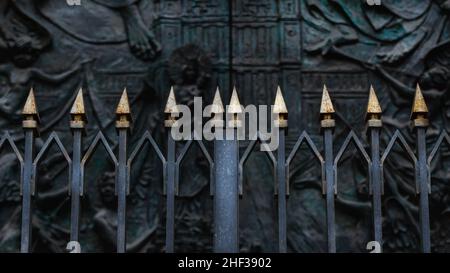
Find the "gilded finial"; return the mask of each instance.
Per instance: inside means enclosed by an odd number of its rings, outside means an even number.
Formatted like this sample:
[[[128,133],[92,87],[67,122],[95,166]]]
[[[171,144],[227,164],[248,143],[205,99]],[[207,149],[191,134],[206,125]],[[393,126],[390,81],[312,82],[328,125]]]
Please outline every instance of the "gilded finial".
[[[368,126],[371,127],[381,127],[382,125],[381,118],[382,110],[377,97],[374,89],[372,85],[371,84],[370,88],[368,104],[367,106],[366,119],[368,122]]]
[[[85,108],[84,106],[83,91],[81,87],[78,92],[75,100],[70,112],[70,114],[74,116],[77,115],[85,115]]]
[[[428,112],[428,108],[427,106],[420,87],[419,84],[417,84],[416,89],[413,106],[412,111],[412,118],[413,118],[417,115],[421,114],[426,115]]]
[[[31,88],[28,96],[23,109],[22,114],[25,118],[23,122],[23,128],[31,128],[35,129],[40,120],[36,105],[36,102],[34,94],[34,90],[35,89]]]
[[[170,90],[164,112],[166,115],[165,126],[168,127],[172,127],[174,124],[180,112],[178,108],[174,92],[173,85]]]
[[[225,112],[222,100],[220,94],[219,87],[217,87],[211,107],[211,109],[210,113],[214,115],[211,120],[212,123],[214,127],[219,128],[223,128],[224,126],[224,117],[223,115]]]
[[[322,98],[321,103],[320,114],[325,115],[330,115],[334,113],[335,113],[335,111],[326,85],[324,85],[323,90]]]
[[[424,98],[420,87],[417,83],[416,90],[411,115],[411,120],[413,120],[413,126],[416,127],[425,127],[429,125],[427,117],[429,111]]]
[[[379,101],[376,94],[374,89],[373,86],[370,86],[369,100],[368,103],[367,110],[367,114],[381,114],[382,112],[381,105],[380,107]]]
[[[173,86],[172,86],[170,90],[169,94],[165,108],[164,113],[167,114],[175,113],[179,113],[179,112],[175,96]]]
[[[324,128],[328,128],[335,127],[335,120],[333,119],[333,115],[335,112],[329,93],[327,88],[324,84],[322,97],[320,110],[321,118],[321,127]]]
[[[228,112],[233,114],[242,113],[242,107],[239,100],[237,92],[236,87],[234,87],[228,108]]]
[[[217,87],[214,97],[211,110],[211,113],[219,114],[221,113],[225,113],[224,108],[220,94],[219,87]]]
[[[116,128],[128,128],[130,127],[130,123],[132,119],[129,102],[127,91],[126,87],[121,96],[120,100],[116,109],[117,120],[116,123]]]
[[[127,91],[127,90],[125,87],[121,96],[120,100],[116,109],[116,114],[119,115],[124,115],[128,116],[131,114],[129,102]]]
[[[237,92],[236,87],[233,87],[233,90],[229,105],[228,104],[227,112],[232,115],[232,120],[229,121],[229,127],[234,128],[241,127],[242,124],[240,119],[238,115],[242,113],[242,106],[240,103]]]
[[[81,87],[78,91],[76,98],[74,102],[70,111],[70,113],[72,117],[72,119],[70,123],[70,127],[74,129],[80,128],[84,128],[84,126],[87,120],[86,121],[85,105],[84,107],[83,91]]]
[[[278,114],[288,114],[288,112],[282,92],[280,86],[278,86],[274,104],[273,113]]]
[[[273,109],[273,114],[276,114],[275,121],[275,126],[277,127],[284,128],[288,126],[288,112],[282,93],[280,86],[278,86],[274,104]]]
[[[32,87],[30,90],[26,101],[22,112],[23,115],[36,115],[38,114],[36,104],[34,93],[34,89]]]

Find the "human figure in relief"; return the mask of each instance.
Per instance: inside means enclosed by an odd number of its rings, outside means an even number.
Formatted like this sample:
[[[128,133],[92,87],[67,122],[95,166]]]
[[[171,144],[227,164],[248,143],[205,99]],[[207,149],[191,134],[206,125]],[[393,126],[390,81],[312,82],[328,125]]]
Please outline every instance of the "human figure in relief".
[[[156,39],[153,32],[146,26],[139,9],[139,4],[140,0],[93,0],[93,1],[110,8],[118,10],[121,14],[125,24],[128,36],[128,41],[131,51],[138,57],[145,60],[149,60],[154,58],[161,52],[161,45]]]
[[[442,14],[450,10],[450,0],[383,0],[379,6],[371,6],[364,0],[344,0],[340,1],[334,0],[307,0],[301,1],[303,18],[308,29],[305,35],[305,49],[310,52],[320,52],[324,54],[334,51],[345,55],[359,62],[374,64],[394,64],[402,61],[413,52],[424,47],[431,48],[437,44],[436,37],[443,30],[446,19]],[[413,55],[419,58],[427,52]]]

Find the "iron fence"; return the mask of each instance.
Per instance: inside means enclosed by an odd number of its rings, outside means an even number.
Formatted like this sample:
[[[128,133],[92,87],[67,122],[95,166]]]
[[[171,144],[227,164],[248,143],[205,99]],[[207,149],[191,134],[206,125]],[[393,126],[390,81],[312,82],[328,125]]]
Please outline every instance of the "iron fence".
[[[166,237],[165,246],[166,252],[174,252],[174,224],[175,200],[179,190],[178,182],[181,163],[192,145],[197,144],[209,163],[210,171],[210,192],[214,199],[214,252],[239,252],[239,232],[238,227],[239,197],[243,191],[243,175],[244,165],[258,141],[264,144],[259,133],[256,140],[251,140],[241,157],[239,153],[238,140],[214,140],[214,155],[210,155],[203,142],[199,140],[190,140],[186,142],[179,153],[170,129],[175,123],[174,113],[177,105],[172,90],[166,107],[167,147],[165,156],[149,131],[142,136],[132,151],[128,153],[128,131],[132,121],[127,92],[123,93],[116,111],[117,119],[116,124],[118,139],[117,155],[100,130],[83,155],[81,146],[86,120],[82,90],[80,89],[70,113],[71,117],[70,125],[73,137],[72,155],[68,153],[57,134],[53,131],[35,157],[35,140],[39,123],[39,117],[32,89],[23,110],[23,127],[25,138],[23,155],[19,150],[10,134],[6,133],[0,140],[0,149],[9,144],[21,165],[21,181],[20,190],[22,201],[21,236],[21,252],[26,253],[30,251],[31,231],[32,199],[36,191],[37,165],[51,145],[55,143],[69,166],[69,195],[71,196],[70,241],[79,241],[80,198],[85,194],[84,171],[85,165],[99,145],[103,145],[109,158],[114,163],[116,176],[117,214],[117,252],[121,253],[126,252],[126,214],[127,196],[130,192],[130,168],[146,143],[150,145],[163,165],[164,191],[166,198]],[[428,196],[431,192],[430,164],[444,141],[450,145],[450,138],[446,131],[442,132],[428,155],[426,144],[427,116],[428,110],[419,87],[417,87],[411,117],[416,139],[415,153],[398,129],[393,135],[383,153],[380,148],[380,134],[383,124],[381,118],[382,111],[375,93],[371,87],[366,116],[367,128],[370,149],[366,150],[362,141],[353,130],[349,133],[335,156],[333,138],[335,125],[334,108],[325,86],[320,110],[321,122],[321,133],[323,137],[323,153],[320,152],[307,132],[302,132],[291,151],[286,151],[285,139],[288,125],[288,112],[279,88],[274,105],[276,116],[275,125],[279,138],[279,145],[276,153],[268,151],[267,154],[274,167],[278,216],[278,240],[279,252],[287,252],[287,200],[289,193],[289,168],[302,145],[306,145],[322,167],[322,191],[326,201],[326,215],[328,252],[336,252],[335,217],[335,197],[338,183],[337,178],[338,164],[351,142],[355,145],[368,167],[369,192],[372,197],[373,240],[383,244],[381,199],[384,193],[383,184],[383,165],[396,143],[400,144],[414,165],[415,173],[416,192],[420,197],[420,235],[422,252],[430,252],[430,228]],[[235,133],[240,123],[235,119],[227,128]],[[224,105],[219,105],[215,113],[221,113]],[[223,120],[215,120],[219,125],[224,126]]]

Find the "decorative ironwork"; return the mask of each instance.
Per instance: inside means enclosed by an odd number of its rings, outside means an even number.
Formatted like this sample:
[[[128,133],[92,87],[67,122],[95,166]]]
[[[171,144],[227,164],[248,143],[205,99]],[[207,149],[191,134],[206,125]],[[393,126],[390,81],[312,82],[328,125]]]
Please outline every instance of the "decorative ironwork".
[[[131,113],[126,89],[124,90],[116,110],[117,119],[116,126],[118,133],[118,154],[117,158],[101,130],[98,132],[84,155],[81,154],[81,139],[86,121],[82,89],[77,95],[71,111],[71,127],[74,135],[72,155],[70,157],[56,132],[51,133],[34,158],[33,148],[38,122],[38,113],[32,89],[24,106],[25,153],[22,157],[10,135],[6,134],[0,141],[0,149],[6,141],[10,144],[22,167],[22,215],[21,252],[29,252],[31,236],[31,199],[35,194],[35,182],[38,176],[37,165],[54,141],[69,166],[69,178],[71,201],[71,241],[79,241],[80,198],[84,193],[84,168],[100,143],[104,146],[110,159],[115,167],[116,177],[116,190],[118,206],[117,215],[117,252],[121,253],[126,252],[126,198],[130,193],[129,181],[131,164],[142,149],[145,142],[149,142],[164,166],[166,205],[166,252],[174,252],[175,228],[175,200],[179,193],[179,172],[182,162],[193,143],[197,143],[210,166],[210,179],[211,193],[215,201],[215,211],[214,252],[238,252],[238,239],[239,195],[243,196],[243,172],[245,164],[257,142],[267,146],[259,132],[256,140],[252,140],[248,145],[243,155],[239,157],[237,129],[242,123],[237,114],[243,113],[235,88],[228,109],[232,111],[233,119],[224,130],[231,130],[235,139],[214,140],[214,161],[202,140],[188,140],[177,157],[176,150],[176,142],[169,129],[167,135],[167,157],[164,157],[149,131],[144,134],[128,158],[128,144],[127,139],[131,123]],[[333,133],[335,127],[334,110],[328,90],[324,87],[320,114],[324,149],[323,156],[319,151],[307,132],[302,133],[286,158],[285,134],[287,134],[287,110],[280,87],[278,89],[273,108],[275,129],[278,133],[279,143],[276,158],[270,150],[266,152],[275,170],[275,191],[278,199],[278,232],[279,252],[287,252],[287,216],[286,211],[289,192],[289,168],[301,145],[305,143],[322,166],[323,190],[326,201],[328,252],[336,252],[335,219],[335,196],[337,192],[339,163],[352,142],[367,163],[368,170],[369,192],[372,196],[373,224],[373,239],[382,243],[382,225],[381,198],[383,194],[383,165],[397,142],[401,145],[414,164],[417,193],[420,197],[420,224],[422,252],[430,252],[429,194],[431,193],[430,178],[430,164],[444,141],[450,145],[450,136],[445,132],[441,133],[431,152],[427,158],[426,139],[427,118],[428,110],[419,86],[416,91],[411,118],[416,134],[416,155],[398,129],[394,134],[383,153],[380,152],[381,109],[373,87],[370,91],[366,117],[370,139],[370,156],[364,144],[354,131],[349,132],[335,156],[334,152]],[[170,129],[178,125],[176,117],[180,114],[173,89],[171,89],[165,111],[167,118],[165,124]],[[223,106],[217,89],[212,110],[216,115],[213,120],[223,126]]]

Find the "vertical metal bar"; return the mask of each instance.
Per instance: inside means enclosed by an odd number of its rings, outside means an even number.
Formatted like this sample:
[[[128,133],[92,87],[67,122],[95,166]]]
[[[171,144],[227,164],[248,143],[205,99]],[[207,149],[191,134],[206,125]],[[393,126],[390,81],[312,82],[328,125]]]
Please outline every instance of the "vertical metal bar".
[[[70,236],[70,240],[78,242],[79,240],[79,229],[80,207],[81,185],[81,149],[82,129],[78,128],[73,128],[73,135],[72,164],[73,164],[72,168],[71,187],[70,191],[71,197],[71,213]]]
[[[427,158],[426,151],[426,127],[416,127],[416,139],[418,158],[418,176],[417,178],[419,183],[420,197],[420,210],[419,215],[420,219],[421,241],[421,246],[424,253],[431,253],[430,230],[429,207],[429,201],[428,196],[429,192],[428,177]]]
[[[32,179],[33,161],[34,139],[34,128],[25,128],[25,143],[23,180],[22,187],[22,206],[21,239],[21,253],[29,253],[32,240],[32,225],[31,212],[32,210],[31,197],[33,189],[32,188]]]
[[[132,119],[128,97],[127,91],[125,87],[116,110],[117,119],[116,122],[116,128],[118,131],[118,143],[119,147],[117,169],[117,178],[116,191],[118,198],[118,205],[117,216],[118,220],[117,231],[117,253],[126,253],[126,199],[129,192],[128,173],[129,173],[127,161],[127,140],[128,132]]]
[[[382,251],[383,244],[382,235],[382,210],[381,197],[382,193],[381,176],[380,153],[379,136],[380,138],[380,127],[370,127],[371,163],[371,175],[370,173],[371,181],[372,198],[373,220],[373,224],[374,240],[380,244],[381,248],[380,250]]]
[[[325,161],[326,194],[326,200],[327,230],[328,252],[331,253],[336,253],[335,227],[335,188],[334,168],[333,141],[333,128],[324,128],[324,139]]]
[[[214,159],[215,164],[214,168],[215,174],[214,216],[214,252],[219,253],[237,253],[239,250],[238,232],[239,204],[238,177],[239,153],[236,129],[228,128],[224,130],[233,130],[234,138],[231,140],[215,140]]]
[[[84,131],[86,120],[83,97],[83,90],[80,88],[71,110],[70,111],[72,118],[70,122],[70,126],[72,130],[73,136],[72,159],[72,169],[70,190],[69,194],[71,195],[71,213],[70,236],[70,241],[79,242],[79,229],[80,207],[80,198],[83,194],[81,161],[82,139],[82,135]]]
[[[118,161],[117,180],[118,210],[118,216],[117,239],[117,253],[126,253],[126,208],[127,186],[127,140],[128,128],[118,128],[119,135],[119,139],[118,143],[119,147]]]
[[[172,129],[179,126],[176,121],[180,111],[177,104],[173,86],[171,88],[164,112],[166,116],[165,125],[168,137],[167,146],[166,177],[165,185],[166,195],[166,253],[174,253],[174,235],[175,213],[175,184],[177,168],[176,157],[176,144],[172,134]]]
[[[380,254],[382,251],[383,246],[382,235],[382,203],[381,197],[383,193],[382,182],[382,169],[380,157],[380,132],[383,124],[381,118],[382,110],[374,89],[371,85],[369,93],[369,97],[366,114],[366,118],[370,140],[371,152],[371,159],[369,173],[369,191],[372,195],[373,223],[374,240],[380,244]]]
[[[287,253],[287,229],[286,225],[287,217],[286,208],[287,210],[287,204],[286,200],[287,192],[286,185],[287,187],[286,178],[286,169],[285,165],[286,161],[285,154],[285,128],[279,128],[279,137],[278,135],[279,143],[277,153],[277,166],[278,200],[278,225],[279,253]]]
[[[428,168],[426,144],[426,130],[429,125],[428,114],[428,109],[426,103],[419,85],[417,85],[411,115],[412,124],[415,130],[416,134],[417,166],[416,164],[416,184],[417,190],[420,196],[420,203],[419,214],[421,237],[421,242],[422,252],[427,253],[431,253],[430,225],[429,212],[429,204],[428,195],[430,192],[428,174]]]
[[[166,205],[167,203],[166,212],[166,253],[174,253],[174,242],[175,202],[175,173],[176,169],[175,148],[175,141],[172,136],[170,130],[168,130],[168,143],[167,158],[167,162],[166,169],[167,167],[166,196]]]

